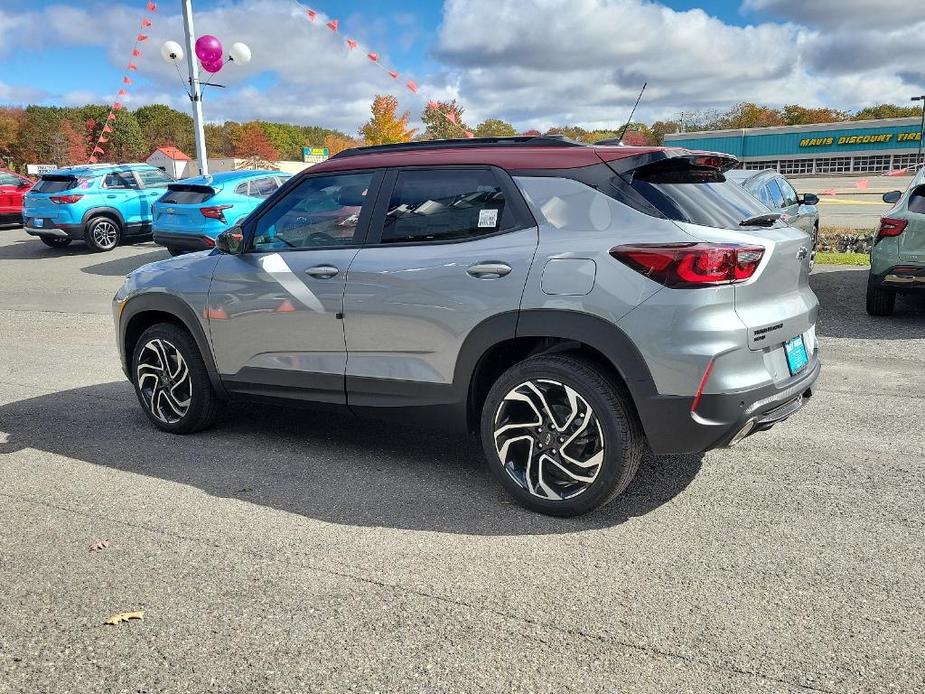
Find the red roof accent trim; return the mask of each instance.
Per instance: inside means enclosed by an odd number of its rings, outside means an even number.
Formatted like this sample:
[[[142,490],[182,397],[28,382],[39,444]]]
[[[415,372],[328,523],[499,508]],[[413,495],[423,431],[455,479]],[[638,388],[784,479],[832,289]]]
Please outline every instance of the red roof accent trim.
[[[522,169],[562,169],[583,167],[623,158],[637,156],[666,149],[657,147],[629,147],[619,146],[605,147],[530,147],[520,146],[512,147],[491,146],[485,147],[429,149],[374,153],[331,159],[311,167],[311,173],[330,172],[393,166],[460,165],[493,165],[507,170]]]
[[[171,159],[181,161],[188,161],[192,159],[176,147],[168,146],[163,147],[159,147],[155,150],[162,153]]]

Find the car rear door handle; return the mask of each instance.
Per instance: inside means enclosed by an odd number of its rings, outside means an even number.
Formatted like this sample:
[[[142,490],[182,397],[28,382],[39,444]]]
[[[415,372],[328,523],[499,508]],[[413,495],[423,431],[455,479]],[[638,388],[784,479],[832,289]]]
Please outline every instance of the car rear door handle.
[[[484,279],[499,278],[509,274],[512,270],[511,266],[503,262],[493,261],[476,263],[467,269],[468,274],[474,277]]]
[[[339,272],[339,268],[329,265],[319,265],[306,269],[304,274],[321,279],[328,279],[336,276]]]

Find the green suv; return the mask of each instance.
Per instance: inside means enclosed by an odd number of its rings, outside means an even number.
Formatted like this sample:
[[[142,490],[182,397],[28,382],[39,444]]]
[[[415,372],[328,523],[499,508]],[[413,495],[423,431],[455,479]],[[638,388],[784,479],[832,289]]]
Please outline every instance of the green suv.
[[[906,191],[892,191],[883,195],[884,202],[896,205],[881,219],[871,252],[871,267],[866,296],[866,309],[869,314],[875,316],[887,316],[893,313],[897,294],[925,293],[925,167],[920,167]]]

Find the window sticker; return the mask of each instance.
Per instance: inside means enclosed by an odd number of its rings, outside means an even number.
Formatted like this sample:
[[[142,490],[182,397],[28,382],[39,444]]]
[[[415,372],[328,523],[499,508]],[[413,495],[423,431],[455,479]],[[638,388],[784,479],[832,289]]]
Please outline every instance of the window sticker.
[[[493,228],[497,226],[498,216],[498,209],[483,209],[479,211],[478,228]]]

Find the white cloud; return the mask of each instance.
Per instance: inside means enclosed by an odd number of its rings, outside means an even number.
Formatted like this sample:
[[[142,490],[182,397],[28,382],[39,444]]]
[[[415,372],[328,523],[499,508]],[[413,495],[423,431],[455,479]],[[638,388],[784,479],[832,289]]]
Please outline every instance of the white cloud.
[[[922,4],[912,0],[743,0],[739,10],[744,14],[755,13],[781,20],[795,22],[814,27],[829,28],[849,27],[872,28],[903,27],[923,21]]]

